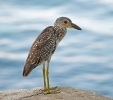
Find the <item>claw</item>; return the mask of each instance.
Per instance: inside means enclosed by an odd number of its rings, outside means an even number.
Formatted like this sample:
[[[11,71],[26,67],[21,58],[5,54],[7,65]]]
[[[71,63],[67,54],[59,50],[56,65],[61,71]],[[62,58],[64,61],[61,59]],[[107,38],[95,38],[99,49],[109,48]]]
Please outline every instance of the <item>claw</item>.
[[[58,90],[52,90],[49,92],[50,91],[43,92],[44,95],[49,94],[53,94],[60,93],[60,91]]]
[[[60,89],[59,91],[58,86],[50,88],[50,91],[47,90],[49,89],[40,89],[40,90],[44,95],[49,94],[53,94],[60,93]]]

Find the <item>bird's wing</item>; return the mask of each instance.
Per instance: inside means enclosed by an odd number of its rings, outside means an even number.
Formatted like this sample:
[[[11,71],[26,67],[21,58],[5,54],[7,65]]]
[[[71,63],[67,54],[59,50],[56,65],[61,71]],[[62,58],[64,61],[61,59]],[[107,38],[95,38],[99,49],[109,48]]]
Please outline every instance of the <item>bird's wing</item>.
[[[48,59],[49,59],[55,50],[56,48],[56,37],[54,28],[51,26],[49,27],[48,27],[42,31],[42,32],[36,39],[31,47],[28,57],[25,64],[23,72],[23,76],[28,76],[31,71],[37,66],[43,63]]]

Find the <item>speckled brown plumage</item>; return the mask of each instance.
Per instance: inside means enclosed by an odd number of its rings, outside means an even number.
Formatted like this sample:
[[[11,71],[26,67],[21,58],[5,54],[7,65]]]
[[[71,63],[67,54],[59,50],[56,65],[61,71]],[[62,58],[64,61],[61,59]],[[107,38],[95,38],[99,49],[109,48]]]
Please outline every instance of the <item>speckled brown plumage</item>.
[[[41,65],[43,63],[49,59],[54,52],[56,48],[56,44],[57,36],[55,33],[55,31],[53,27],[51,26],[49,27],[48,27],[42,31],[42,33],[37,37],[32,46],[29,52],[29,54],[24,67],[23,75],[25,75],[25,76],[29,74],[32,70],[33,69],[37,66]]]
[[[58,18],[54,24],[54,26],[50,26],[44,29],[42,32],[36,39],[31,47],[30,52],[29,50],[29,54],[26,61],[25,66],[24,64],[23,76],[28,76],[33,69],[38,66],[45,63],[45,61],[48,61],[46,60],[51,59],[51,57],[55,50],[59,42],[62,40],[66,33],[66,28],[72,28],[71,23],[72,23],[70,19],[65,17],[61,17],[59,18]],[[78,28],[80,31],[80,29],[77,25],[76,28]]]

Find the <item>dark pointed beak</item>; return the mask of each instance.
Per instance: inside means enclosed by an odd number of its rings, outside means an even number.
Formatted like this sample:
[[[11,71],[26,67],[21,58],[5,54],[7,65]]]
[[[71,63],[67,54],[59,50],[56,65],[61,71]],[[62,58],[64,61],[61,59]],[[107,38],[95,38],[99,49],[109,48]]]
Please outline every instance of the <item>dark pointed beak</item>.
[[[79,30],[82,30],[80,27],[73,23],[71,23],[72,28]]]

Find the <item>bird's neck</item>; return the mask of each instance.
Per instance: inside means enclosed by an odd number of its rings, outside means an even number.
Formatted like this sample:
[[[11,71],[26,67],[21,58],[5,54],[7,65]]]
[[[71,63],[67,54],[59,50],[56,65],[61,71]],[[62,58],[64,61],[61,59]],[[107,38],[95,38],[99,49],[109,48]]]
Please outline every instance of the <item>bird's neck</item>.
[[[56,25],[54,25],[54,28],[56,32],[55,32],[57,35],[57,43],[59,43],[63,38],[66,34],[67,30],[65,27],[61,27]]]

